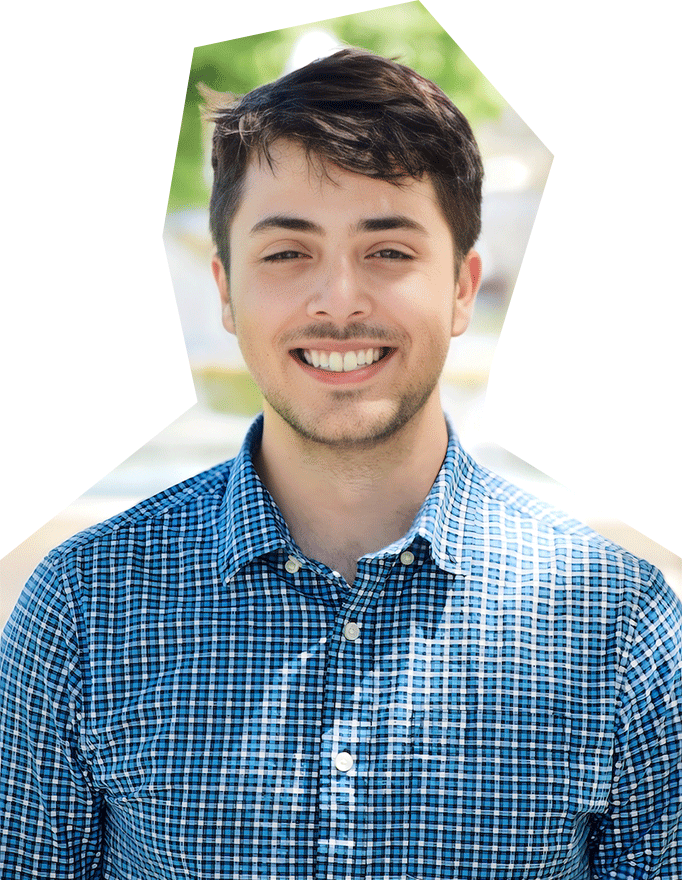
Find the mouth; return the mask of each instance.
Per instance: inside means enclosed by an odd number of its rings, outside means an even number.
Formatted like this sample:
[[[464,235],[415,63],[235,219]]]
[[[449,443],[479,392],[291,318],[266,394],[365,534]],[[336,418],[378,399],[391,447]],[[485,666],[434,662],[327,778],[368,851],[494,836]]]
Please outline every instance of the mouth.
[[[372,348],[344,351],[346,352],[309,349],[296,349],[293,353],[301,362],[316,369],[332,373],[350,373],[371,365],[385,358],[392,353],[395,349],[388,347],[372,347]]]

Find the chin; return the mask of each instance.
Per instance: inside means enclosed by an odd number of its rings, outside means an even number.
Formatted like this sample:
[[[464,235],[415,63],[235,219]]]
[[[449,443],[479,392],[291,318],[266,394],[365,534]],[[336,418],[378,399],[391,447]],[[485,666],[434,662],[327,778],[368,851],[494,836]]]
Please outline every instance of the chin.
[[[390,440],[400,433],[421,411],[432,394],[430,393],[401,400],[366,403],[359,407],[344,407],[341,399],[335,412],[317,415],[295,412],[291,406],[275,405],[269,401],[271,407],[300,437],[309,442],[339,449],[371,447]]]

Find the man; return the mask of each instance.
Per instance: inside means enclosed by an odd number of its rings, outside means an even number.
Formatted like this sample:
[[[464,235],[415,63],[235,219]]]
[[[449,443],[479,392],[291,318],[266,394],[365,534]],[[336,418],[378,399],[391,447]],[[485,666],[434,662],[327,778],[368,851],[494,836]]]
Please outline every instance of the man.
[[[237,457],[73,538],[49,555],[31,580],[5,633],[2,673],[5,689],[3,877],[212,878],[530,878],[678,878],[680,802],[680,604],[652,567],[474,464],[442,414],[437,385],[451,338],[466,330],[480,279],[481,261],[473,246],[479,233],[482,167],[475,141],[463,116],[435,86],[402,66],[357,50],[342,50],[224,107],[214,98],[213,266],[227,331],[235,333],[265,402]]]

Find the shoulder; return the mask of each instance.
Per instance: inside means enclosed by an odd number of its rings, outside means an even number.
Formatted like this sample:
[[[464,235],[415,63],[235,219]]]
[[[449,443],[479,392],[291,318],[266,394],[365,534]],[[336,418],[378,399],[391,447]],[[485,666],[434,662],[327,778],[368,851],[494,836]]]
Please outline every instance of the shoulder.
[[[676,599],[666,586],[661,574],[653,565],[604,536],[571,515],[543,501],[470,459],[469,479],[470,483],[466,516],[469,528],[481,536],[480,543],[495,547],[498,553],[504,551],[509,561],[513,560],[531,577],[545,572],[555,584],[577,589],[594,590],[636,605],[650,604],[652,595],[659,595],[663,587]]]
[[[496,595],[503,589],[505,605],[514,609],[528,605],[547,622],[550,618],[574,648],[581,646],[602,665],[612,656],[622,677],[639,653],[649,658],[643,665],[651,675],[653,667],[680,671],[682,662],[682,603],[656,567],[583,523],[472,461],[468,472],[469,488],[466,504],[463,547],[470,547],[468,569],[475,588]]]
[[[476,462],[472,461],[470,473],[471,488],[470,495],[473,516],[481,516],[490,522],[499,521],[499,529],[506,528],[523,535],[527,539],[550,540],[557,545],[567,544],[626,552],[577,518],[544,501]]]
[[[147,498],[127,509],[72,536],[52,550],[47,557],[47,563],[57,568],[87,554],[103,550],[111,557],[117,547],[126,546],[129,551],[133,543],[153,544],[172,540],[174,536],[188,537],[209,527],[220,515],[234,461],[230,460],[213,467]]]
[[[479,506],[491,516],[498,515],[505,522],[514,522],[528,530],[540,530],[552,533],[599,538],[596,532],[575,518],[535,496],[470,458],[470,468],[471,496],[474,504]]]

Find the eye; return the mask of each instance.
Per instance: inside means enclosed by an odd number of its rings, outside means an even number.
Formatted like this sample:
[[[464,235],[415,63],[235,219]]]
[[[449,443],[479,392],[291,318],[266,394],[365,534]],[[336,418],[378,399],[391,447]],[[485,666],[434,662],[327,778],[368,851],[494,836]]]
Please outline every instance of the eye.
[[[287,261],[301,258],[307,258],[308,254],[289,249],[267,255],[261,259],[265,262]]]
[[[383,248],[370,254],[369,257],[374,258],[378,258],[386,260],[412,260],[413,256],[393,248]]]

